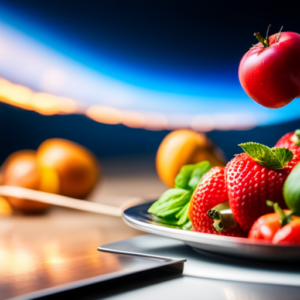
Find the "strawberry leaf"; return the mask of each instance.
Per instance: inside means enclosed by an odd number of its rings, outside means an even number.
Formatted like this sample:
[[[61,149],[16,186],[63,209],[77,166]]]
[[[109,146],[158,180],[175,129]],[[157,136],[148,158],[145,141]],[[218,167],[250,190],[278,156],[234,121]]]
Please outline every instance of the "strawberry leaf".
[[[239,145],[250,157],[261,165],[270,168],[277,169],[281,169],[292,159],[293,155],[292,151],[288,149],[284,148],[272,148],[272,149],[264,145],[257,143],[251,142],[247,142],[249,143],[243,143]]]
[[[271,149],[274,154],[280,163],[281,163],[282,167],[282,168],[293,158],[293,154],[292,151],[286,148],[273,148]]]

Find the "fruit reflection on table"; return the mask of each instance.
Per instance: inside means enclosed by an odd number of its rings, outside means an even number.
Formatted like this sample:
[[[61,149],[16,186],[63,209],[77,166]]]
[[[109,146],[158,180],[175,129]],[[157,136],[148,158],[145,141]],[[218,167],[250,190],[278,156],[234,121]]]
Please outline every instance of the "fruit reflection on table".
[[[27,215],[15,214],[7,218],[1,217],[0,242],[0,261],[1,265],[0,272],[1,281],[0,286],[0,299],[5,299],[48,288],[70,283],[121,270],[122,268],[116,256],[112,254],[105,255],[96,251],[99,245],[139,235],[138,231],[124,225],[120,218],[114,218],[103,215],[99,219],[99,215],[78,211],[54,207],[45,214]]]

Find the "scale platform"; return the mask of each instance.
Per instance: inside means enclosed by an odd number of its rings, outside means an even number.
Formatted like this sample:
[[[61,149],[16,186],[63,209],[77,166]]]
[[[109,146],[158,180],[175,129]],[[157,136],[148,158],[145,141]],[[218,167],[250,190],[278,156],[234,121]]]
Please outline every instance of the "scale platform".
[[[154,235],[145,235],[98,247],[102,252],[95,251],[104,262],[102,266],[97,268],[99,274],[84,272],[81,280],[60,284],[58,280],[53,280],[53,285],[45,289],[9,298],[10,299],[65,299],[131,299],[158,299],[162,298],[177,299],[216,299],[220,300],[237,299],[299,299],[300,289],[300,265],[296,263],[283,263],[265,262],[226,257],[204,252],[198,253],[180,241]],[[69,267],[73,267],[76,273],[76,262],[71,262]],[[9,299],[3,298],[4,294],[0,294],[0,299]],[[5,291],[3,284],[0,290]]]

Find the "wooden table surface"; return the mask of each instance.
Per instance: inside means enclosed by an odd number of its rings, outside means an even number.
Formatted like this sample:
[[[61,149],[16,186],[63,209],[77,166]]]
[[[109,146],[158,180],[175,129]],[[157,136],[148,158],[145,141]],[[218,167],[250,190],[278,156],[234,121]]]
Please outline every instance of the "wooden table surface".
[[[0,218],[0,299],[5,299],[57,285],[98,275],[99,269],[105,267],[110,270],[115,268],[112,258],[105,266],[106,259],[97,252],[97,246],[143,234],[144,233],[129,227],[119,218],[55,207],[52,207],[46,214],[28,216],[17,214]],[[156,176],[154,165],[154,157],[126,157],[128,158],[108,159],[102,161],[103,177],[90,196],[88,200],[119,206],[136,196],[151,199],[157,197],[166,189]]]

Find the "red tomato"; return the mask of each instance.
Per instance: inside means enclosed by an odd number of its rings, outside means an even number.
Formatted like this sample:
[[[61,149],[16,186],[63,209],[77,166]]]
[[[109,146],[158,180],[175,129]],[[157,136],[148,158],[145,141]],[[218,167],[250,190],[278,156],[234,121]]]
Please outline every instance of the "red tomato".
[[[273,238],[276,233],[280,228],[280,221],[281,217],[279,214],[275,213],[271,213],[262,216],[255,221],[251,228],[249,233],[248,238],[252,239],[265,240],[272,241]]]
[[[269,37],[269,46],[266,47],[260,42],[252,47],[243,57],[239,66],[239,80],[246,93],[254,100],[265,107],[274,108],[279,108],[285,106],[295,98],[300,96],[300,34],[292,32],[282,32],[281,37],[278,33]],[[279,36],[279,41],[275,40]]]
[[[284,226],[280,229],[277,232],[274,236],[273,240],[273,244],[289,244],[291,245],[296,244],[300,245],[300,217],[292,216],[292,221]]]

